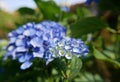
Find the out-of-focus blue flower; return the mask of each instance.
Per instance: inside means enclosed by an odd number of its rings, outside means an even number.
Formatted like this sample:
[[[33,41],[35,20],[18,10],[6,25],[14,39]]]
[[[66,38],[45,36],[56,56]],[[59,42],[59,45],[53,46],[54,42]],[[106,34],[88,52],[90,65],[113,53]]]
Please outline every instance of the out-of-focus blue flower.
[[[9,33],[8,36],[10,40],[8,45],[6,49],[7,51],[5,58],[6,59],[10,56],[14,59],[18,59],[18,61],[22,63],[21,67],[20,68],[24,70],[25,69],[29,68],[32,64],[32,61],[35,57],[42,58],[45,60],[46,60],[46,64],[50,64],[48,63],[52,61],[56,58],[66,57],[64,58],[68,59],[72,59],[72,56],[75,55],[78,57],[87,55],[88,51],[89,51],[87,47],[84,43],[84,42],[79,39],[75,39],[68,37],[66,37],[66,29],[64,27],[57,23],[50,21],[45,21],[38,24],[30,23],[28,23]]]
[[[65,12],[69,12],[70,10],[70,8],[66,6],[62,6],[61,9],[61,10]]]
[[[92,3],[92,2],[99,3],[100,0],[87,0],[86,3],[87,5],[88,3],[88,5]]]
[[[82,4],[86,2],[88,0],[53,0],[59,7],[60,5],[61,10],[65,12],[69,12],[70,11],[70,7],[77,4]]]
[[[87,1],[85,0],[52,0],[59,6],[65,6],[69,7],[73,5],[85,3]]]

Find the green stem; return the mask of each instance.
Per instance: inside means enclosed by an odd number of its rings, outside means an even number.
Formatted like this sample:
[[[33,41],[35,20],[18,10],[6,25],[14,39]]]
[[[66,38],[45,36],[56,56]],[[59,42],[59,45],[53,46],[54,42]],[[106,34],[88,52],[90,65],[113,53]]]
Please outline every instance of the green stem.
[[[63,80],[63,82],[69,82],[68,77],[68,76],[67,72],[61,71]]]
[[[66,77],[64,71],[61,71],[63,78],[65,78]]]

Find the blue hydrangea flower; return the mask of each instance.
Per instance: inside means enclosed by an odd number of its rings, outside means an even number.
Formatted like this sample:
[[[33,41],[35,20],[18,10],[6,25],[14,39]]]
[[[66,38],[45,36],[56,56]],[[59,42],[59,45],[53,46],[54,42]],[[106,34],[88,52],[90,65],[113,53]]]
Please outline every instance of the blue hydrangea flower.
[[[10,55],[13,59],[18,59],[18,61],[22,63],[22,64],[20,68],[24,70],[25,69],[29,68],[32,64],[32,60],[37,57],[40,58],[44,58],[42,59],[46,60],[46,64],[48,64],[56,58],[66,57],[64,58],[68,59],[72,59],[72,56],[75,55],[78,57],[87,55],[88,51],[89,51],[87,47],[84,43],[84,42],[79,39],[69,38],[71,37],[66,37],[66,29],[62,26],[59,24],[55,22],[49,21],[45,21],[38,24],[30,23],[26,23],[28,24],[24,25],[13,31],[8,34],[9,40],[10,40],[6,49],[7,51],[5,58],[7,59]]]
[[[56,41],[61,39],[65,36],[66,32],[66,29],[62,26],[57,23],[50,21],[46,21],[42,22],[38,24],[30,23],[26,23],[28,24],[24,25],[13,31],[8,34],[9,40],[10,40],[8,45],[6,49],[7,49],[6,58],[10,56],[14,59],[18,59],[20,63],[21,62],[22,63],[21,68],[21,69],[25,69],[30,67],[32,64],[32,60],[36,57],[42,58],[44,57],[44,53],[47,53],[45,52],[52,44],[52,46],[54,45]]]
[[[78,39],[70,38],[71,37],[66,37],[61,40],[57,42],[56,46],[49,48],[48,54],[49,53],[50,54],[48,58],[48,62],[50,62],[50,60],[55,58],[64,57],[67,59],[72,59],[73,55],[76,55],[77,57],[86,56],[87,55],[89,51],[87,46],[86,46],[82,40]]]

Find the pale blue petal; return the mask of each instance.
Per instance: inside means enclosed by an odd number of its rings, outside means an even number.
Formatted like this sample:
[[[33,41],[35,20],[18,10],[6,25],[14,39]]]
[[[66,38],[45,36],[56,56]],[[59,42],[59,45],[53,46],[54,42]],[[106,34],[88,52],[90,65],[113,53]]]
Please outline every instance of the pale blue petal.
[[[61,10],[65,12],[69,12],[70,10],[70,8],[66,6],[62,6],[61,9]]]
[[[40,47],[41,46],[43,42],[40,38],[36,37],[34,38],[30,41],[30,44],[35,47]]]
[[[15,43],[17,47],[18,46],[24,46],[25,44],[22,39],[17,39]]]
[[[42,37],[43,35],[43,31],[36,31],[36,35],[39,37]]]
[[[44,54],[43,52],[33,52],[33,57],[36,57],[43,58]]]
[[[22,34],[24,30],[24,29],[25,28],[21,27],[16,30],[16,31],[18,34]]]
[[[27,61],[23,63],[20,67],[23,71],[24,70],[28,68],[32,65],[32,62]]]
[[[12,37],[11,36],[10,41],[9,43],[13,43],[17,41],[15,40],[18,38],[14,37]]]
[[[79,48],[74,48],[72,49],[74,53],[81,53],[81,52]]]
[[[12,51],[16,48],[12,45],[11,45],[10,46],[9,45],[7,49],[8,51]]]
[[[20,46],[21,47],[18,47],[14,50],[17,52],[25,52],[29,50],[24,47]]]
[[[21,63],[26,61],[25,57],[22,53],[22,56],[18,58],[18,61],[21,62]]]
[[[70,45],[66,45],[63,47],[67,50],[71,49],[71,46]]]
[[[52,57],[50,60],[49,58],[46,62],[46,66],[47,65],[54,60]]]
[[[36,31],[37,30],[30,28],[32,29],[29,29],[25,30],[23,34],[26,36],[31,36],[35,35]]]
[[[27,28],[30,28],[34,26],[34,23],[28,23],[26,24]]]

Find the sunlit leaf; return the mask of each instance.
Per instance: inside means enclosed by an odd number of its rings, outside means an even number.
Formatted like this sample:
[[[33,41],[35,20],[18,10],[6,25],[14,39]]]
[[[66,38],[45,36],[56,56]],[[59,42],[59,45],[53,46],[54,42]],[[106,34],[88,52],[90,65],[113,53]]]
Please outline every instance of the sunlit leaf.
[[[34,0],[36,3],[39,9],[42,13],[44,17],[44,19],[54,20],[58,20],[60,12],[60,8],[52,1],[44,1],[38,0]]]
[[[94,48],[94,54],[95,58],[105,61],[113,65],[113,66],[120,67],[120,63],[115,60],[112,59],[108,57],[102,53],[98,50]]]
[[[104,50],[103,53],[108,57],[112,59],[115,59],[115,53],[112,52],[107,50]]]

